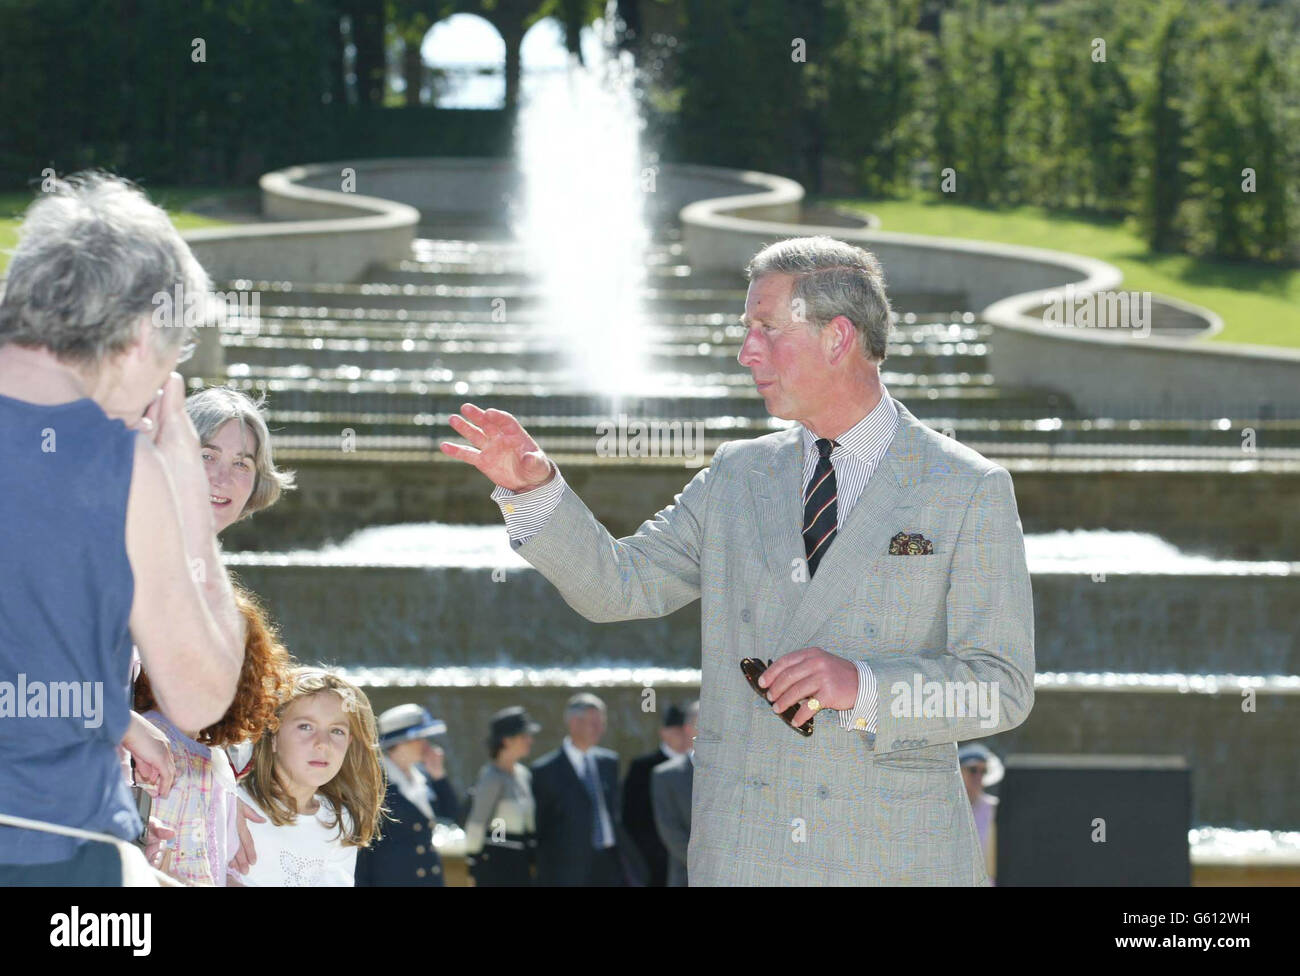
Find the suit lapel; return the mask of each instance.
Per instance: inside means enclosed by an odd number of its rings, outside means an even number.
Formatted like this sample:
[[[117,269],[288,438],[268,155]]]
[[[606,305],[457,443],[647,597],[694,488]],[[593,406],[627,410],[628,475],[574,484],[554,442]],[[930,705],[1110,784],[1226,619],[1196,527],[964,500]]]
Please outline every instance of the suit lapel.
[[[780,598],[790,613],[797,608],[804,595],[804,585],[793,579],[794,559],[804,557],[804,544],[802,538],[802,456],[801,427],[795,426],[774,439],[774,448],[749,472],[748,483],[759,521],[759,535],[762,541],[765,562]]]
[[[588,796],[585,784],[574,767],[562,744],[558,756],[561,766],[558,772],[559,776],[568,782],[570,791],[576,790],[585,800]]]
[[[793,428],[789,442],[781,441],[773,455],[773,463],[782,465],[767,478],[756,478],[762,471],[751,472],[751,489],[760,501],[765,555],[770,570],[777,576],[777,590],[791,612],[770,654],[774,657],[802,647],[829,615],[839,607],[861,579],[887,551],[888,540],[896,530],[892,513],[904,505],[919,480],[924,442],[917,436],[920,423],[898,400],[899,422],[887,451],[822,560],[814,577],[803,584],[792,581],[790,560],[803,555],[802,524],[802,450],[800,429]]]

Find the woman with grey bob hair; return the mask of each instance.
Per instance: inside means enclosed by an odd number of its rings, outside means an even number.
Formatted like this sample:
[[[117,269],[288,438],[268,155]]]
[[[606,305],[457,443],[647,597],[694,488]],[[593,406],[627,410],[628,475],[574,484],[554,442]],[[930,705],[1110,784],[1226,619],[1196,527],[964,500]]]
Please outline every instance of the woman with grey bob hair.
[[[277,470],[273,457],[271,437],[263,411],[265,397],[254,400],[244,392],[228,387],[210,387],[189,396],[186,401],[186,410],[197,432],[211,488],[210,495],[217,531],[272,506],[282,493],[295,487],[294,472]],[[243,470],[238,467],[241,457],[246,466]]]
[[[176,777],[176,763],[161,732],[131,714],[124,687],[135,643],[162,709],[188,727],[203,728],[222,717],[234,696],[244,657],[244,627],[211,528],[199,440],[184,408],[183,380],[174,370],[190,337],[185,317],[158,322],[157,309],[178,293],[207,303],[209,279],[167,216],[130,183],[105,174],[93,173],[50,182],[23,219],[0,307],[0,588],[0,676],[16,675],[29,689],[77,689],[54,702],[38,722],[0,721],[0,884],[112,885],[157,880],[133,841],[143,829],[117,757],[119,743],[134,757],[136,781],[165,797]]]

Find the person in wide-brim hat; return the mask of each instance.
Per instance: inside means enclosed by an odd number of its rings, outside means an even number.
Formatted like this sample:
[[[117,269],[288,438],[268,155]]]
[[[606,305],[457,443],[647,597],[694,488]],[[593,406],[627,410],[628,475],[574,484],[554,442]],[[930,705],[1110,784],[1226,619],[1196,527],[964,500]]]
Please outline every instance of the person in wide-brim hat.
[[[378,718],[379,739],[381,748],[386,750],[402,742],[424,739],[446,733],[446,725],[444,721],[433,718],[428,710],[416,704],[403,704],[384,711]]]
[[[433,830],[438,819],[454,820],[458,809],[455,793],[445,772],[443,750],[431,742],[432,737],[446,734],[446,724],[420,705],[409,703],[390,708],[379,715],[377,726],[384,767],[388,781],[385,804],[391,814],[382,838],[357,854],[356,885],[361,886],[411,885],[443,886],[444,880],[443,864],[433,841]]]
[[[1000,782],[1004,774],[1004,766],[996,754],[980,743],[965,743],[960,748],[958,754],[958,764],[964,771],[969,767],[973,773],[979,776],[979,782],[982,787],[992,787]]]

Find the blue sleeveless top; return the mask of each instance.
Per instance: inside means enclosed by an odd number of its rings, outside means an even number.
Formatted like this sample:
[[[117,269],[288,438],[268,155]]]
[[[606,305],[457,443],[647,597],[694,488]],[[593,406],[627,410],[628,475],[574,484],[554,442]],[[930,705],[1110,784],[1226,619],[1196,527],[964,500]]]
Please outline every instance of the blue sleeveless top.
[[[90,398],[49,407],[0,395],[0,812],[132,839],[143,829],[116,751],[129,722],[130,620],[134,581],[125,545],[126,506],[133,470],[136,433],[108,415]],[[0,825],[0,864],[42,864],[72,858],[84,840]]]

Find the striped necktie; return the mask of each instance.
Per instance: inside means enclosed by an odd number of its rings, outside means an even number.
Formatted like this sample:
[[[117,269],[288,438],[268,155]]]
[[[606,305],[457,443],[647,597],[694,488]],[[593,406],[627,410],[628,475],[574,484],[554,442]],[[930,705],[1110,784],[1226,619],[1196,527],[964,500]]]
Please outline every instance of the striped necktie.
[[[809,576],[813,576],[822,557],[828,549],[836,534],[838,517],[836,477],[830,458],[832,452],[838,443],[821,437],[815,442],[819,452],[819,458],[805,495],[803,529]]]

